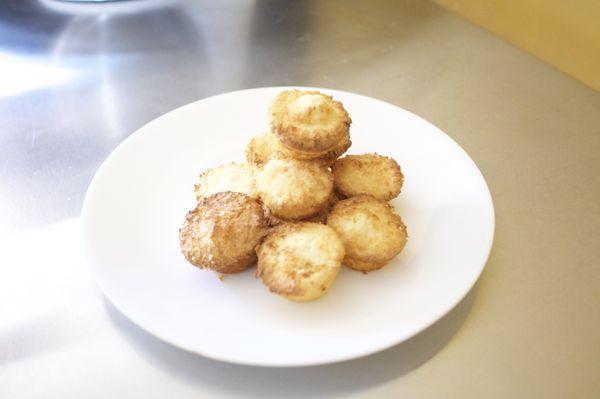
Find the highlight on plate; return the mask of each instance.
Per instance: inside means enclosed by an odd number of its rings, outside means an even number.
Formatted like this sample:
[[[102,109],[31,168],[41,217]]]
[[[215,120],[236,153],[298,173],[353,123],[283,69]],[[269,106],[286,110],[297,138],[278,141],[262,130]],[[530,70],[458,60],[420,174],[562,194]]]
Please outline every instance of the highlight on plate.
[[[202,172],[194,188],[197,206],[188,212],[179,233],[182,253],[191,265],[225,274],[241,272],[257,264],[256,274],[271,292],[294,301],[311,301],[328,293],[342,265],[366,273],[384,267],[403,250],[408,238],[407,229],[400,216],[388,202],[400,194],[404,178],[399,165],[394,159],[374,153],[341,157],[351,147],[350,133],[351,119],[342,103],[318,91],[286,90],[277,95],[268,110],[270,131],[259,133],[248,141],[245,163],[230,163]]]

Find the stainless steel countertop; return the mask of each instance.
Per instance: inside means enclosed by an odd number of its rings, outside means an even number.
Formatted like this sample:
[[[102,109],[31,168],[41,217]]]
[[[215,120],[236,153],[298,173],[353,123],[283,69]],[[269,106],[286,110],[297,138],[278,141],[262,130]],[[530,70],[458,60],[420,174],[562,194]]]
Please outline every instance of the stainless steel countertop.
[[[46,0],[14,0],[0,3],[0,381],[0,397],[208,397],[397,397],[402,394],[412,398],[600,397],[600,321],[598,312],[600,277],[600,94],[430,2],[417,1],[323,2],[240,1],[188,2],[150,0],[89,6]],[[464,147],[480,167],[490,186],[496,207],[497,231],[491,258],[476,288],[445,318],[412,340],[373,356],[336,365],[283,370],[234,366],[193,356],[162,343],[138,329],[104,301],[88,273],[79,250],[78,216],[85,191],[96,169],[113,148],[143,124],[176,107],[210,95],[243,88],[273,85],[321,86],[361,93],[397,104],[433,122]]]

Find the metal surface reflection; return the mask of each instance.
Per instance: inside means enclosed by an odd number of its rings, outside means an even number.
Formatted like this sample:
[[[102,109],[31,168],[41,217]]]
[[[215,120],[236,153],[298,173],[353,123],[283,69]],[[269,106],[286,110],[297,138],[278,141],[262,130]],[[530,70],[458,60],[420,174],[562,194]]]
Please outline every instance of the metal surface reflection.
[[[201,3],[147,0],[89,5],[43,0],[26,0],[0,4],[0,62],[5,72],[0,89],[0,118],[5,128],[0,134],[0,194],[0,223],[11,228],[40,225],[78,214],[87,185],[100,163],[117,144],[143,124],[174,108],[212,94],[261,85],[302,83],[311,71],[305,63],[307,48],[310,44],[311,14],[308,3],[294,2],[285,5],[272,1]]]
[[[0,222],[5,226],[22,227],[47,223],[77,214],[89,180],[101,161],[111,149],[142,124],[168,110],[201,96],[202,89],[193,83],[187,87],[197,92],[185,95],[177,84],[182,78],[174,78],[183,65],[204,69],[206,64],[202,33],[181,7],[163,7],[134,13],[108,13],[51,18],[50,32],[32,37],[23,25],[15,24],[10,32],[12,37],[5,36],[0,61],[5,74],[0,87],[0,118],[9,128],[0,133],[2,162],[0,166],[1,197],[0,202]],[[14,14],[21,20],[55,14],[32,6],[2,14],[3,19],[11,20]],[[24,35],[32,41],[29,52],[16,43]],[[46,42],[47,34],[54,36],[51,43]],[[3,29],[11,29],[11,24],[2,24]]]

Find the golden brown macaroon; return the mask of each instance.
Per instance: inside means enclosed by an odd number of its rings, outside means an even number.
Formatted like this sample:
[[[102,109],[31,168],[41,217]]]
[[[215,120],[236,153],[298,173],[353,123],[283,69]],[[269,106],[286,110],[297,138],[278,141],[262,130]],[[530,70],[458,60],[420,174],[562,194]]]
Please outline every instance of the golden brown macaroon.
[[[390,200],[398,196],[401,190],[403,183],[403,175],[399,166],[396,161],[391,158],[375,154],[364,154],[362,155],[348,155],[335,161],[332,167],[335,189],[340,194],[345,197],[350,197],[362,194],[369,194],[379,199],[386,200]]]
[[[336,203],[340,201],[340,198],[333,192],[330,198],[320,212],[315,215],[301,220],[301,221],[308,222],[320,223],[325,224],[328,216],[331,210]],[[267,207],[264,207],[265,215],[266,220],[268,225],[272,227],[279,225],[283,223],[289,222],[292,220],[287,220],[274,216]]]
[[[242,271],[256,262],[256,256],[255,249],[266,233],[267,229],[262,208],[259,203],[245,194],[234,192],[221,192],[201,199],[194,210],[189,211],[179,232],[181,249],[186,259],[192,264],[198,267],[210,269],[220,273],[234,273]]]
[[[346,254],[343,263],[351,268],[362,271],[371,271],[381,268],[402,251],[407,241],[407,230],[401,218],[387,202],[375,198],[369,195],[360,195],[338,202],[333,208],[327,219],[327,225],[337,232],[344,245]]]
[[[323,154],[316,156],[314,154],[304,153],[285,147],[282,143],[279,144],[280,149],[275,157],[309,160],[317,161],[329,166],[349,149],[352,143],[351,142],[349,134],[346,134],[336,146],[332,149]]]
[[[312,159],[316,161],[320,161],[329,166],[338,158],[345,153],[352,144],[348,133],[344,136],[341,141],[331,150],[319,156],[308,154],[299,153],[285,147],[274,134],[267,132],[253,137],[248,144],[246,150],[246,158],[249,163],[262,164],[266,163],[271,159]]]
[[[309,301],[320,297],[327,292],[341,268],[341,263],[344,256],[344,247],[340,239],[334,231],[325,225],[316,223],[298,222],[300,223],[286,223],[276,227],[272,230],[257,251],[258,255],[258,263],[257,274],[271,291],[288,299],[296,301]]]
[[[270,131],[265,133],[259,134],[253,137],[249,142],[246,149],[246,158],[249,163],[264,164],[274,158],[288,158],[283,154],[284,148],[277,138]]]
[[[246,163],[232,163],[207,170],[200,175],[199,180],[195,187],[196,198],[199,200],[219,192],[231,191],[243,193],[251,197],[256,198],[257,196],[254,189],[253,177],[255,172],[255,165]]]
[[[331,96],[325,95],[317,91],[307,91],[291,90],[281,92],[274,100],[269,110],[271,130],[282,143],[286,147],[302,155],[313,157],[324,155],[335,148],[349,133],[349,127],[352,121],[340,101],[334,101]]]
[[[261,167],[255,176],[255,186],[261,200],[273,215],[279,218],[290,220],[298,220],[313,216],[320,212],[327,203],[333,191],[333,177],[331,171],[321,163],[291,159],[272,159]]]

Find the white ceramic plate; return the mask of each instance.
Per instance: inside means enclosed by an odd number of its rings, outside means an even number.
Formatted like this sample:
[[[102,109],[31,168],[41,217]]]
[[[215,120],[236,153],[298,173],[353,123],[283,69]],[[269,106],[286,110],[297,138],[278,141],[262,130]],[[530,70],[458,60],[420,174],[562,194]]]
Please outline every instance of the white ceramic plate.
[[[345,92],[321,89],[343,102],[353,120],[351,135],[353,143],[349,153],[376,152],[391,156],[399,162],[406,177],[402,193],[393,203],[408,227],[409,241],[403,252],[383,269],[367,275],[343,268],[329,293],[319,300],[307,303],[294,303],[271,294],[251,270],[219,280],[214,273],[197,269],[186,262],[179,250],[178,231],[187,210],[194,207],[193,185],[199,173],[208,168],[233,161],[243,161],[246,143],[255,134],[267,130],[267,107],[271,100],[283,87],[238,91],[209,98],[181,107],[147,124],[122,143],[105,161],[91,183],[85,199],[82,214],[85,247],[99,286],[112,303],[131,320],[150,333],[180,348],[212,358],[242,364],[269,366],[293,366],[322,364],[360,357],[389,347],[415,335],[439,319],[463,298],[482,272],[492,245],[494,228],[494,212],[490,193],[478,168],[465,152],[443,132],[424,120],[398,107],[370,98]]]

